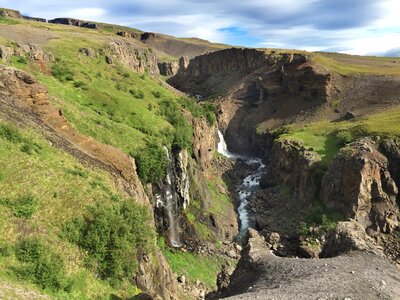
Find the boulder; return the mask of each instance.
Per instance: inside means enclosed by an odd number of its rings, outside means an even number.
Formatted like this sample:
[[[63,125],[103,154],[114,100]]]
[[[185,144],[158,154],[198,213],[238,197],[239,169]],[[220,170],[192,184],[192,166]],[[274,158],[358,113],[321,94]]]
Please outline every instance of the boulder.
[[[89,48],[81,48],[80,47],[79,52],[87,56],[93,58],[91,57],[95,57],[95,51],[93,49]]]
[[[4,61],[9,61],[14,53],[14,49],[12,47],[8,47],[6,46],[0,45],[0,59]]]
[[[380,248],[375,245],[374,241],[366,232],[364,228],[361,224],[354,220],[343,222],[339,222],[334,230],[327,238],[320,256],[325,258],[326,257],[333,257],[356,250],[370,252],[382,256],[382,252]]]
[[[364,139],[349,144],[337,154],[322,180],[321,193],[322,200],[328,209],[334,210],[339,212],[346,218],[350,218],[354,219],[362,225],[364,229],[369,229],[369,232],[386,233],[391,233],[394,229],[398,227],[398,214],[399,210],[396,202],[396,198],[398,191],[396,185],[389,172],[387,158],[377,151],[376,146],[370,139]]]

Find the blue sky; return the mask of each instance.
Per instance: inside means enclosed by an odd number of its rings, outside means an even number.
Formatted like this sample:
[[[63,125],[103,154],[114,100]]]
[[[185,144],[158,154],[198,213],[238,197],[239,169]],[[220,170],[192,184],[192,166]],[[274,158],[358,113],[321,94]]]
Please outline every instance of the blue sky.
[[[35,0],[0,0],[0,6],[17,9],[28,15],[48,18],[63,17],[71,17],[126,25],[144,30],[164,33],[182,37],[197,37],[217,42],[254,47],[264,47],[332,51],[363,55],[370,54],[400,56],[400,0],[248,0],[244,1],[230,0],[198,0],[121,0],[107,1],[103,0],[65,1]]]

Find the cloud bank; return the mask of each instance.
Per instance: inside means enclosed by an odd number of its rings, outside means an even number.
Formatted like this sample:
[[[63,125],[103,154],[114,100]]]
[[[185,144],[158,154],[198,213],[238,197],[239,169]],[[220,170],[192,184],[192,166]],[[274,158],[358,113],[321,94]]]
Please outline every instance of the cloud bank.
[[[71,1],[29,0],[2,0],[0,5],[20,10],[27,15],[52,18],[65,16],[130,26],[144,30],[164,33],[182,37],[197,37],[217,42],[254,47],[267,47],[330,51],[337,51],[354,54],[362,54],[374,53],[382,55],[399,55],[400,41],[400,23],[398,19],[400,4],[399,0],[278,0],[249,0],[245,2],[236,0],[200,0],[119,0],[113,1],[99,0]]]

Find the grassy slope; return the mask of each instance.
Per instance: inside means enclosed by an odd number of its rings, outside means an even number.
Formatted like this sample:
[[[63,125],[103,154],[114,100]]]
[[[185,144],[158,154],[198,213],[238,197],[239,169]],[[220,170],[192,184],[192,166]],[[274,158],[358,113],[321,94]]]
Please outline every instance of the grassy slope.
[[[26,26],[45,28],[58,34],[61,38],[50,40],[44,47],[58,60],[49,65],[43,66],[13,58],[12,65],[34,74],[48,88],[54,105],[61,108],[68,121],[82,133],[93,137],[99,141],[113,145],[128,153],[133,153],[145,147],[148,141],[170,145],[170,138],[165,135],[165,130],[174,130],[159,110],[159,103],[164,100],[177,101],[177,96],[161,86],[147,74],[137,74],[121,66],[106,64],[104,55],[94,58],[90,58],[78,52],[82,46],[94,49],[104,48],[104,37],[111,34],[102,30],[100,35],[96,31],[67,26],[21,21]],[[72,293],[64,296],[59,293],[55,297],[76,298],[84,299],[112,293],[123,296],[135,294],[135,287],[126,285],[118,289],[113,288],[106,282],[97,280],[83,266],[82,255],[76,246],[61,240],[58,236],[63,224],[75,216],[83,213],[84,207],[95,202],[103,201],[108,202],[118,194],[110,178],[104,172],[88,169],[61,151],[53,149],[33,133],[27,133],[27,137],[35,136],[34,140],[43,145],[43,151],[38,154],[28,156],[19,150],[20,145],[14,145],[13,152],[8,149],[1,152],[0,163],[4,169],[0,175],[1,180],[0,184],[7,187],[0,192],[0,197],[19,197],[25,191],[31,191],[39,201],[39,209],[32,220],[25,221],[41,234],[50,245],[68,261],[68,269],[77,284]],[[214,262],[213,258],[207,258],[176,252],[175,255],[165,255],[174,268],[177,262],[183,263],[184,268],[188,268],[188,278],[202,280],[212,287],[220,264],[213,264],[212,272],[203,272],[205,263]],[[12,244],[17,239],[21,228],[10,213],[9,208],[0,206],[1,212],[6,217],[2,219],[5,240],[13,235]],[[21,282],[9,269],[19,262],[14,258],[1,258],[0,277],[8,281]],[[61,71],[60,80],[51,75],[51,66]],[[130,91],[143,92],[143,97],[134,97]],[[16,157],[15,161],[10,161],[6,155],[7,151]],[[2,45],[11,42],[6,40],[1,40]],[[196,105],[190,109],[198,109]],[[23,176],[28,172],[30,176]],[[163,248],[168,253],[169,249]]]
[[[123,296],[131,295],[137,292],[134,286],[123,286],[119,288],[112,288],[107,282],[96,279],[94,275],[83,267],[83,253],[74,245],[67,242],[60,237],[60,232],[65,223],[75,217],[83,214],[87,206],[99,201],[110,202],[113,197],[119,196],[111,177],[102,170],[89,168],[81,164],[74,158],[62,151],[54,148],[34,131],[26,129],[18,130],[23,138],[38,147],[38,152],[26,153],[21,150],[23,143],[17,142],[12,142],[0,137],[0,199],[9,199],[13,202],[25,195],[31,195],[39,202],[36,210],[31,218],[16,217],[8,206],[0,205],[0,244],[1,248],[14,245],[22,236],[37,236],[44,240],[49,247],[57,253],[61,254],[66,264],[67,275],[74,281],[70,292],[58,292],[44,291],[56,298],[65,299],[91,299],[97,297],[104,297],[112,293]],[[13,255],[5,257],[0,255],[0,281],[21,282],[21,278],[13,271],[22,265]],[[33,290],[37,289],[32,284],[25,282],[24,285],[30,286]],[[9,126],[0,116],[0,124]]]
[[[300,128],[295,125],[290,126],[287,128],[289,132],[281,135],[281,138],[292,139],[303,141],[307,147],[312,147],[326,162],[330,161],[340,148],[344,142],[348,142],[362,136],[374,136],[387,137],[400,136],[400,109],[394,109],[368,116],[356,121],[329,122],[325,121],[311,123]]]

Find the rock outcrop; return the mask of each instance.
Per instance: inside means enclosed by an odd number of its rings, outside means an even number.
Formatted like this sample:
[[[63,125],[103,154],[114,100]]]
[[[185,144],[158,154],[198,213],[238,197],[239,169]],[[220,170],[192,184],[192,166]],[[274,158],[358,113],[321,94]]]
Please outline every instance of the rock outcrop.
[[[232,48],[229,49],[212,52],[205,55],[198,56],[190,60],[186,68],[184,60],[180,62],[180,68],[176,76],[169,79],[168,82],[169,83],[180,90],[187,92],[196,93],[203,95],[209,95],[214,93],[217,85],[221,84],[225,73],[231,73],[228,75],[237,74],[239,72],[245,72],[247,73],[268,63],[266,55],[261,51],[253,49],[248,49]],[[220,81],[216,78],[218,74]]]
[[[168,76],[172,76],[176,74],[179,68],[179,66],[177,62],[159,62],[158,65],[159,72],[161,75]]]
[[[15,47],[6,46],[0,45],[0,59],[7,62],[11,60],[12,56],[17,56],[23,58],[28,58],[31,60],[35,61],[48,62],[52,60],[53,58],[52,54],[44,51],[39,45],[29,44],[17,43]]]
[[[336,156],[322,180],[321,197],[328,209],[339,211],[344,217],[355,219],[367,230],[369,234],[380,233],[391,233],[398,225],[398,214],[399,210],[396,202],[396,198],[398,191],[396,185],[389,172],[388,163],[387,158],[377,151],[376,146],[371,140],[365,139],[350,144],[341,150]]]
[[[138,73],[143,73],[147,71],[155,75],[159,74],[159,71],[155,54],[151,50],[145,49],[140,49],[136,47],[132,44],[127,42],[111,42],[108,46],[107,50],[110,54],[109,59],[109,63],[112,64],[114,60],[116,60],[125,66]]]
[[[266,174],[262,179],[260,183],[262,187],[268,187],[280,185],[290,188],[292,198],[301,201],[308,201],[309,204],[314,200],[317,193],[317,182],[315,182],[314,174],[316,165],[320,160],[320,157],[311,149],[307,149],[301,142],[282,139],[274,142],[269,158],[270,163],[267,170]]]
[[[352,221],[339,222],[333,232],[328,236],[323,249],[320,255],[320,257],[324,258],[329,257],[333,257],[354,251],[363,251],[373,253],[383,257],[383,249],[377,246],[373,238],[369,237],[364,228],[361,224],[354,220],[350,220]]]
[[[210,126],[204,118],[196,120],[193,116],[191,119],[192,127],[194,128],[193,141],[193,150],[194,156],[197,162],[202,166],[208,166],[214,157],[215,151],[217,144],[217,130],[216,125]]]
[[[60,24],[74,26],[80,27],[93,29],[97,29],[99,28],[98,24],[81,20],[70,18],[58,18],[47,21],[50,23],[56,24]]]
[[[21,11],[9,9],[0,9],[0,16],[9,18],[13,18],[22,19],[22,16],[20,12]]]

